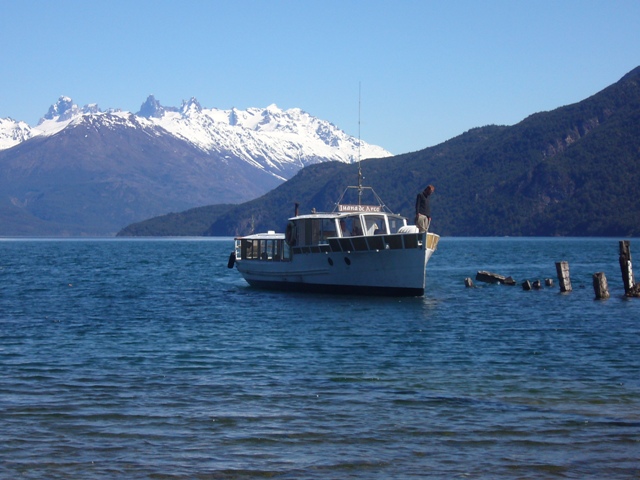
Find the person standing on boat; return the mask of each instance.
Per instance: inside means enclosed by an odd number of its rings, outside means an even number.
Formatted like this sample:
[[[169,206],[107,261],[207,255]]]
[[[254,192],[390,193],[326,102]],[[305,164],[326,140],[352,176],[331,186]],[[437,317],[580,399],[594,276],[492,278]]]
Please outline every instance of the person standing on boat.
[[[435,191],[435,187],[433,185],[429,185],[424,190],[417,195],[416,202],[416,207],[415,224],[418,228],[420,233],[428,230],[431,221],[430,206],[430,195]]]

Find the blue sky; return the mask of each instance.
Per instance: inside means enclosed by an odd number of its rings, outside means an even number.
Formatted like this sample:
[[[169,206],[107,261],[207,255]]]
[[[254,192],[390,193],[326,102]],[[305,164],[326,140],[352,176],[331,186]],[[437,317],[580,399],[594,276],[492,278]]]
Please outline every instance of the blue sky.
[[[315,116],[328,120],[352,135],[358,135],[358,92],[361,88],[360,127],[361,138],[398,154],[433,146],[474,127],[490,124],[514,124],[531,114],[580,101],[620,79],[627,72],[640,65],[640,0],[451,0],[445,1],[269,0],[125,0],[0,0],[0,116],[35,124],[60,95],[70,96],[79,106],[96,102],[102,109],[119,108],[135,112],[150,93],[166,106],[178,106],[184,98],[196,97],[205,108],[265,107],[273,103],[284,109],[298,107]]]

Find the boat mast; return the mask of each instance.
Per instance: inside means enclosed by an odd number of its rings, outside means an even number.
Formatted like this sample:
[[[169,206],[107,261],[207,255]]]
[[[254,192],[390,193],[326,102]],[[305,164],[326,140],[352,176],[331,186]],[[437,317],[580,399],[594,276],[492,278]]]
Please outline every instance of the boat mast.
[[[366,187],[362,185],[363,178],[361,166],[361,82],[359,82],[358,117],[358,160],[357,158],[358,166],[358,182],[357,186],[347,186],[335,205],[333,212],[340,210],[341,203],[348,191],[357,190],[358,202],[358,206],[363,206],[362,197],[365,190],[370,191],[374,198],[378,203],[382,210],[389,213],[393,213],[384,203],[382,200],[373,189],[372,187]]]
[[[361,97],[361,82],[359,82],[359,91],[358,114],[358,205],[361,205],[362,191],[362,181],[361,158]]]

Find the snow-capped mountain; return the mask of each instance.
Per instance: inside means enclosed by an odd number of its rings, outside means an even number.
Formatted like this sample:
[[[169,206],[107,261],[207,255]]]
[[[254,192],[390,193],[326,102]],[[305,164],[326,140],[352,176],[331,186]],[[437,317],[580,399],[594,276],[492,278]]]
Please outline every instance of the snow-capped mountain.
[[[221,110],[213,108],[203,108],[195,98],[183,102],[179,108],[162,106],[151,94],[136,114],[112,109],[103,113],[95,103],[80,108],[68,97],[62,96],[52,105],[36,127],[30,127],[23,122],[16,122],[10,119],[0,120],[0,150],[13,147],[30,138],[54,135],[71,126],[90,117],[105,123],[105,128],[115,117],[128,121],[131,128],[143,128],[160,127],[166,132],[190,143],[204,152],[224,158],[235,158],[270,173],[280,180],[286,180],[304,166],[325,161],[338,161],[349,163],[359,159],[388,157],[392,154],[381,147],[370,144],[348,135],[330,122],[316,118],[298,108],[283,110],[274,105],[263,108]]]
[[[348,135],[332,124],[312,116],[300,109],[283,110],[274,105],[263,108],[252,108],[245,110],[233,110],[204,109],[194,97],[183,103],[179,109],[165,109],[150,95],[138,115],[150,112],[146,118],[175,135],[181,137],[206,151],[226,155],[232,155],[258,167],[266,170],[281,178],[288,178],[300,168],[309,164],[332,160],[349,163],[360,158],[375,158],[391,156],[389,152],[380,147],[361,142],[358,152],[358,139]]]
[[[278,186],[306,165],[328,161],[350,162],[359,159],[390,156],[389,152],[351,137],[330,123],[316,118],[299,109],[282,110],[277,107],[223,110],[203,108],[193,97],[178,108],[163,106],[151,95],[136,113],[113,109],[104,111],[94,104],[80,108],[68,97],[60,97],[35,127],[10,119],[0,120],[0,235],[109,235],[131,223],[159,215],[205,205],[242,202],[257,197]]]
[[[4,119],[0,118],[0,150],[10,148],[32,137],[36,131],[26,123],[21,121],[16,121],[10,118],[6,118]]]

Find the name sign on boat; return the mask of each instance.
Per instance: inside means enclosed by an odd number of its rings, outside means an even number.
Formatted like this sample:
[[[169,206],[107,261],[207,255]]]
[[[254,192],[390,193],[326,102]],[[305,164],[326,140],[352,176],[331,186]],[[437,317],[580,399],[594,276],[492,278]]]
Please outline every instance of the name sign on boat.
[[[362,205],[342,204],[338,204],[338,212],[354,212],[373,213],[382,212],[382,206],[376,205]]]

